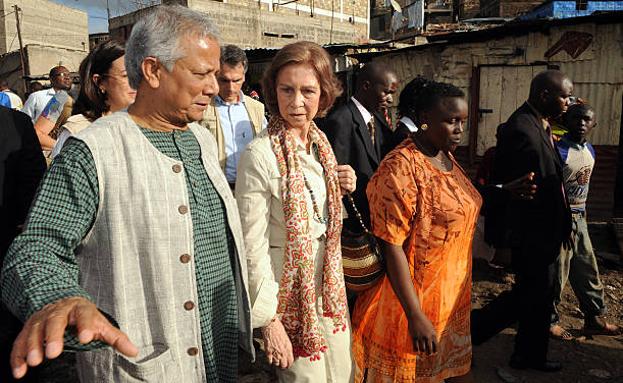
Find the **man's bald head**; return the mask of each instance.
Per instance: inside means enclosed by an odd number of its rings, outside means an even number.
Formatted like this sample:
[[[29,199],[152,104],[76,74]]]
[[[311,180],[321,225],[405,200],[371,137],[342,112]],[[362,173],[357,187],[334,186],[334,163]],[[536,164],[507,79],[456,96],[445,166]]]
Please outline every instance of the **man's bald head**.
[[[396,91],[398,82],[397,77],[393,70],[388,67],[385,63],[379,62],[372,62],[364,65],[357,75],[355,95],[354,96],[367,110],[372,113],[388,108],[393,101],[393,95]]]
[[[563,113],[567,108],[569,104],[569,98],[573,91],[573,83],[565,74],[558,70],[547,70],[537,74],[533,79],[530,87],[529,102],[545,117],[556,117]]]

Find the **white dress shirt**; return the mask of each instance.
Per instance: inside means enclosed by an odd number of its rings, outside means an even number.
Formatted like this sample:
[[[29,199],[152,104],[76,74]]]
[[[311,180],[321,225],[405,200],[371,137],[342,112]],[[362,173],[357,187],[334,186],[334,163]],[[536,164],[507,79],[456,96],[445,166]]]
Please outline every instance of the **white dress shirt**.
[[[354,97],[351,97],[351,99],[355,104],[362,116],[366,125],[373,119],[373,115]]]
[[[11,104],[11,108],[17,110],[21,110],[23,107],[23,103],[21,98],[10,90],[4,90],[6,91],[2,91],[9,97]]]
[[[50,88],[51,89],[46,89],[35,92],[30,95],[25,103],[23,108],[21,111],[29,116],[34,124],[45,107],[52,98],[56,93],[54,89]]]
[[[399,121],[403,123],[411,132],[415,132],[419,129],[418,128],[412,120],[408,117],[404,116]]]

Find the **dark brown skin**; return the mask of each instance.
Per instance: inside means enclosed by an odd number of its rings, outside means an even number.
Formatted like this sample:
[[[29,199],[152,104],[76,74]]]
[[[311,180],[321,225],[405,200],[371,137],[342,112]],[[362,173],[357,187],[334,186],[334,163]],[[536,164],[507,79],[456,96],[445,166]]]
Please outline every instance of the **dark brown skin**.
[[[468,115],[468,108],[465,99],[461,97],[447,97],[440,100],[434,108],[421,114],[420,121],[427,125],[427,129],[420,129],[415,135],[415,143],[421,151],[431,159],[431,163],[442,170],[447,171],[452,170],[452,163],[446,153],[454,150],[460,141]],[[387,274],[394,290],[406,314],[409,324],[409,331],[413,339],[413,346],[415,351],[430,355],[438,351],[438,335],[430,321],[423,312],[413,286],[406,255],[401,246],[381,241],[387,265]]]
[[[546,118],[556,118],[566,111],[570,104],[570,98],[573,92],[573,84],[571,80],[559,71],[553,70],[549,70],[540,73],[533,79],[530,92],[529,99],[530,104],[542,114]]]
[[[409,331],[413,339],[413,347],[416,352],[422,352],[430,355],[437,352],[438,342],[438,336],[431,322],[422,311],[419,300],[414,290],[412,281],[406,256],[402,247],[380,240],[386,263],[387,274],[393,289],[406,314],[409,324]]]
[[[358,83],[354,96],[366,109],[372,113],[376,112],[380,112],[387,109],[393,102],[393,96],[397,90],[398,83],[397,76],[386,66],[379,63],[373,62],[366,65],[360,74],[362,77]]]

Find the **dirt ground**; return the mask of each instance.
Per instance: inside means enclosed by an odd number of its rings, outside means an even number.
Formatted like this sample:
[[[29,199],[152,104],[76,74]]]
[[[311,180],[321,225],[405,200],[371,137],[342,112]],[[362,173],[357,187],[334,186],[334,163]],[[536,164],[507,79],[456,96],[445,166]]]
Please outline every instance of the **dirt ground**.
[[[531,371],[517,371],[508,367],[507,363],[513,348],[514,329],[508,329],[482,345],[474,348],[474,373],[477,383],[623,383],[623,336],[609,337],[604,336],[584,337],[581,332],[583,321],[573,291],[567,286],[560,309],[562,325],[571,331],[577,339],[570,341],[551,340],[549,358],[563,362],[564,368],[560,373],[548,374]],[[590,230],[605,288],[608,311],[606,315],[607,320],[623,327],[623,267],[616,243],[608,225],[604,224],[590,224]],[[502,269],[493,270],[476,265],[474,271],[473,302],[475,307],[481,306],[504,290],[510,288],[513,276]],[[65,354],[61,360],[47,363],[41,374],[42,382],[59,383],[76,383],[73,354]],[[265,383],[275,381],[274,375],[261,354],[255,364],[241,361],[239,382],[244,383]]]
[[[610,337],[606,336],[585,337],[582,333],[583,317],[572,289],[567,285],[560,308],[562,326],[570,331],[575,337],[573,341],[550,340],[549,358],[563,362],[564,369],[558,373],[548,374],[531,371],[519,371],[511,369],[507,364],[513,348],[515,329],[508,329],[482,345],[474,347],[474,373],[477,383],[591,383],[612,382],[623,383],[623,336]],[[623,269],[614,238],[607,224],[591,224],[590,228],[591,236],[597,256],[602,279],[604,285],[607,310],[605,318],[610,322],[623,327]],[[479,307],[510,286],[512,275],[502,272],[492,274],[490,270],[484,271],[482,267],[476,266],[474,272],[473,299],[474,307]]]

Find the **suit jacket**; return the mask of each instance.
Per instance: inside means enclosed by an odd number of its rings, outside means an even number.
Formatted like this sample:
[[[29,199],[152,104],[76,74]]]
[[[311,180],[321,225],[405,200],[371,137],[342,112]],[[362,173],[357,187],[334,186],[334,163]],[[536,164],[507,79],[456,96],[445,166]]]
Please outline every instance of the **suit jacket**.
[[[3,261],[7,248],[18,233],[18,225],[23,224],[39,183],[46,169],[46,163],[31,120],[26,114],[4,107],[0,107],[0,262]]]
[[[348,102],[332,110],[325,120],[319,123],[320,127],[325,133],[334,151],[338,164],[347,164],[353,168],[357,177],[356,190],[352,195],[356,205],[368,229],[370,224],[370,217],[369,206],[366,194],[366,188],[369,181],[387,152],[387,143],[391,132],[384,118],[379,113],[373,113],[376,128],[375,133],[375,142],[373,146],[368,128],[354,101],[350,100]],[[361,232],[361,227],[349,203],[345,200],[345,204],[349,218],[344,221],[345,228],[354,232]]]
[[[511,247],[535,248],[533,252],[521,252],[532,254],[528,259],[513,259],[514,266],[531,265],[536,262],[549,264],[555,260],[558,255],[562,242],[569,237],[571,230],[571,215],[563,189],[562,172],[562,164],[559,154],[553,145],[548,134],[545,130],[541,119],[529,104],[525,103],[517,109],[499,131],[492,180],[494,184],[505,183],[521,177],[531,171],[535,173],[535,182],[538,188],[534,199],[530,201],[507,199],[504,223],[508,232]]]
[[[395,130],[388,136],[386,148],[388,152],[392,150],[400,144],[411,135],[411,131],[403,122],[399,121],[396,125]]]

